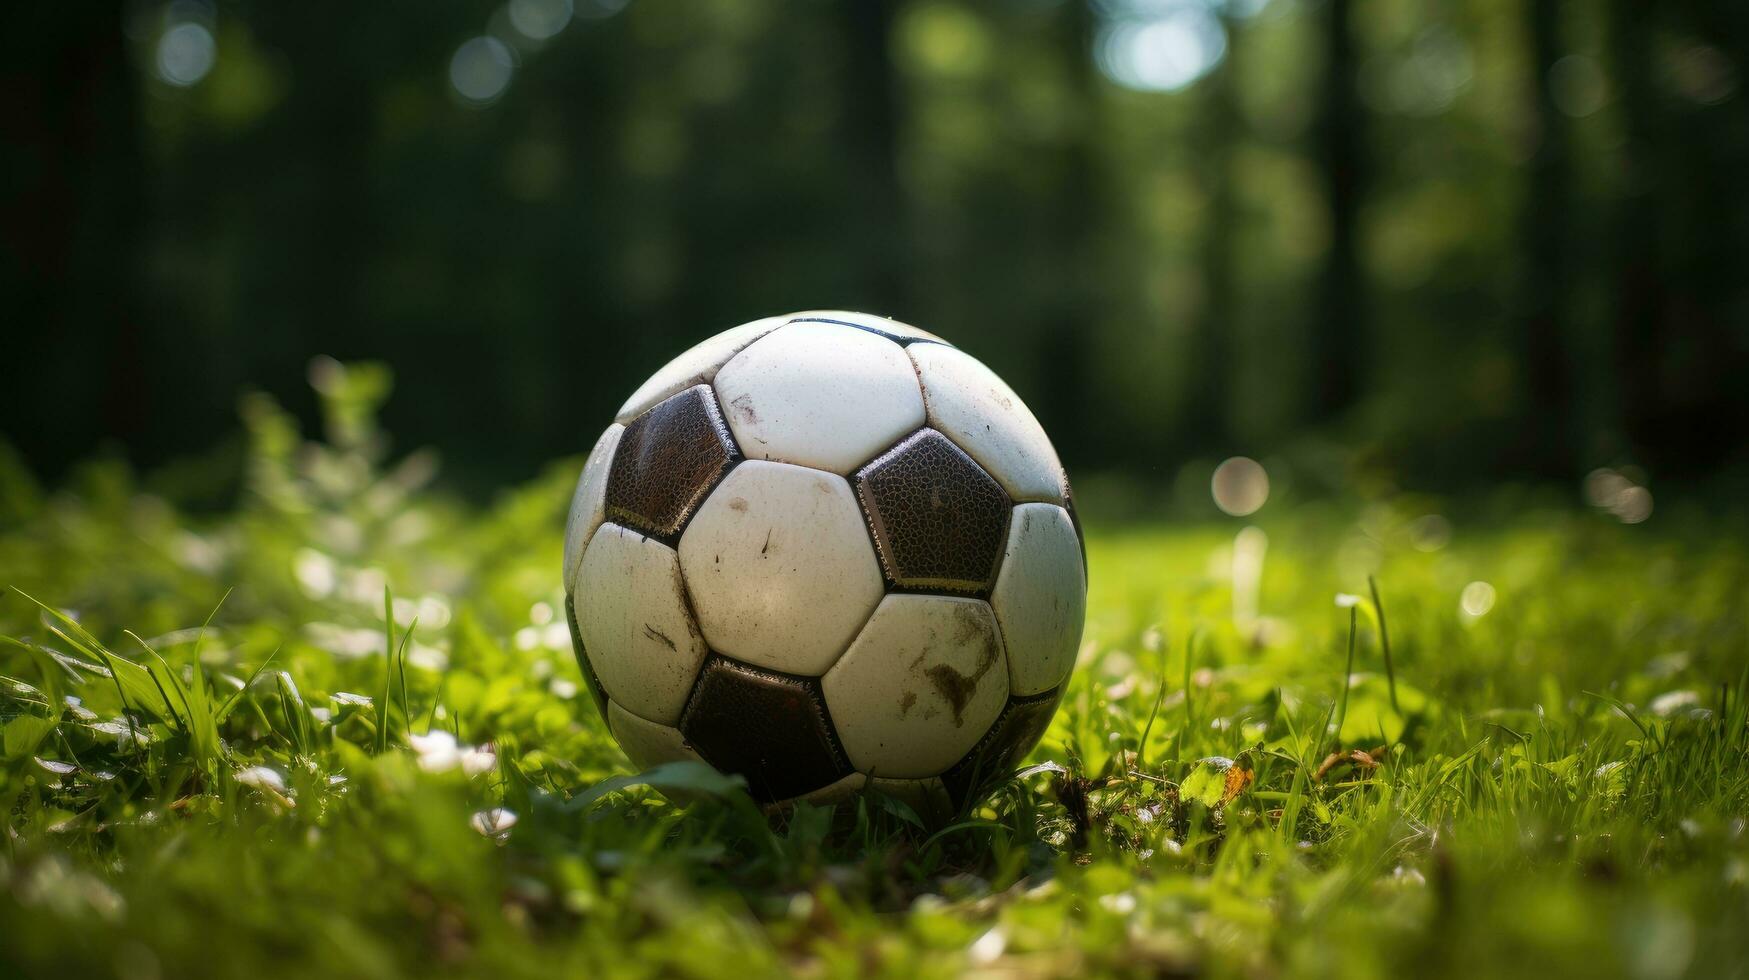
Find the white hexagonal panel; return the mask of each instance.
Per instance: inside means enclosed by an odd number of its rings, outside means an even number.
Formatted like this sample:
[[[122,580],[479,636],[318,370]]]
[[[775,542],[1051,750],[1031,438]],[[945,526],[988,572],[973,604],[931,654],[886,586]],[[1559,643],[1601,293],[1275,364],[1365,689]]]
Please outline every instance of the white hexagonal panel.
[[[915,373],[903,347],[866,331],[833,323],[792,323],[756,341],[723,366],[713,383],[736,441],[747,458],[780,461],[847,474],[924,423],[924,404]]]
[[[1082,634],[1085,609],[1085,575],[1077,536],[1067,511],[1054,505],[1034,503],[1015,506],[1008,537],[991,601],[1005,641],[1012,693],[1023,697],[1051,690],[1072,672]]]
[[[826,320],[855,324],[904,341],[925,340],[946,343],[941,337],[907,323],[882,316],[843,310],[810,310],[792,314],[789,319],[793,321]]]
[[[701,629],[713,650],[753,665],[792,674],[816,676],[830,668],[880,601],[884,583],[853,492],[844,477],[800,466],[749,459],[734,468],[701,507],[685,531],[679,545],[680,561]]]
[[[997,719],[1008,697],[1009,681],[997,624],[989,605],[978,599],[934,595],[888,594],[843,656],[821,679],[828,709],[845,752],[856,769],[885,777],[914,778],[938,775],[966,755]]]
[[[922,385],[930,424],[944,433],[989,471],[1017,502],[1063,503],[1063,476],[1059,459],[1041,425],[1013,390],[985,365],[959,350],[939,344],[915,344],[905,349],[915,364]]]
[[[607,477],[613,456],[625,427],[615,422],[604,431],[591,451],[577,483],[568,513],[564,549],[564,585],[568,592],[573,589],[575,576],[585,546],[604,520],[604,500]]]
[[[680,761],[702,761],[698,755],[687,746],[681,733],[675,728],[653,722],[635,715],[610,699],[608,703],[607,718],[609,729],[635,767],[642,771],[666,763]]]
[[[709,338],[677,356],[640,386],[620,408],[615,420],[623,425],[654,405],[679,392],[702,383],[709,383],[725,363],[750,344],[788,321],[790,316],[775,316],[761,319],[737,326]]]
[[[656,723],[676,725],[707,649],[687,608],[678,557],[673,549],[617,524],[604,523],[585,549],[574,595],[574,606],[585,651],[606,694],[632,712]]]

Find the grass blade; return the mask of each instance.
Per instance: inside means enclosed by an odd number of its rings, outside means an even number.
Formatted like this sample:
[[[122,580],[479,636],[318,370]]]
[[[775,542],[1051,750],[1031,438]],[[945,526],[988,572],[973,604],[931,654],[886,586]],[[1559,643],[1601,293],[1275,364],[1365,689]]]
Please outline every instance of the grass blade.
[[[385,672],[382,695],[379,701],[376,740],[376,754],[380,755],[386,752],[389,721],[389,709],[393,689],[394,669],[394,654],[396,643],[392,604],[392,598],[389,588],[386,584],[383,593],[385,629]]]
[[[1352,676],[1356,646],[1357,618],[1357,607],[1349,606],[1350,618],[1348,638],[1346,666],[1341,678],[1340,693],[1335,723],[1336,748],[1340,751],[1342,742],[1342,731],[1345,720],[1349,697],[1350,681]]]
[[[1378,620],[1382,648],[1391,706],[1393,711],[1401,715],[1396,689],[1392,651],[1386,617],[1375,576],[1368,574],[1368,581],[1373,607]]]
[[[1192,630],[1187,640],[1182,680],[1184,699],[1185,727],[1178,746],[1181,751],[1190,735],[1195,729],[1191,688],[1192,664],[1197,643],[1201,635],[1201,629],[1199,627]]]
[[[115,682],[124,712],[135,708],[154,717],[165,717],[150,704],[160,689],[145,668],[107,650],[105,646],[73,619],[60,610],[51,607],[13,586],[12,591],[34,604],[43,614],[45,627],[75,650],[96,663],[85,663],[87,668],[108,676]]]
[[[254,670],[239,689],[235,692],[222,704],[214,715],[215,724],[222,723],[230,714],[249,690],[260,674],[273,662],[282,647],[276,647]]]
[[[1162,642],[1161,647],[1157,694],[1137,746],[1135,769],[1139,771],[1144,770],[1145,756],[1148,740],[1166,696],[1167,688],[1167,674],[1169,659],[1169,644]]]
[[[418,625],[417,615],[410,623],[408,628],[402,635],[400,647],[395,657],[396,669],[399,678],[401,702],[400,707],[403,718],[404,738],[411,738],[411,719],[410,700],[406,680],[406,650]]]

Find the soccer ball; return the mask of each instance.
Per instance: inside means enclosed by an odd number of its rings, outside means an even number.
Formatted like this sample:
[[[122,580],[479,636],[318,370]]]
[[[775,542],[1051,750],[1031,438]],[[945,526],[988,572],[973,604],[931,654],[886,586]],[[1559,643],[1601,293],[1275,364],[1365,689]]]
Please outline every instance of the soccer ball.
[[[1046,433],[1012,390],[984,365],[935,335],[889,319],[842,311],[814,311],[753,321],[712,337],[668,363],[631,396],[589,454],[571,503],[564,553],[566,607],[579,664],[605,722],[632,762],[641,767],[690,758],[742,776],[761,801],[835,800],[871,786],[936,814],[950,812],[997,777],[1006,776],[1046,730],[1075,659],[1083,626],[1086,580],[1084,551],[1066,477]]]

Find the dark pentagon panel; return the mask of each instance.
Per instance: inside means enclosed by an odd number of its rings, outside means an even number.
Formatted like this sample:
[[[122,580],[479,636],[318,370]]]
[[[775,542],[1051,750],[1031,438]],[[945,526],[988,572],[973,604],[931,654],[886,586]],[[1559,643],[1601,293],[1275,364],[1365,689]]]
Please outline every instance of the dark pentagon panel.
[[[572,596],[567,594],[564,601],[565,611],[576,658],[590,695],[605,723],[607,716],[607,696],[588,658],[581,636],[574,609]]]
[[[959,762],[942,775],[941,779],[956,806],[962,806],[979,791],[1007,778],[1043,736],[1055,712],[1062,691],[1061,687],[1041,694],[1012,698],[981,741]]]
[[[705,662],[680,721],[680,729],[688,744],[716,769],[745,777],[753,797],[766,802],[784,800],[822,788],[851,772],[829,722],[818,680],[770,672],[714,655]]]
[[[740,455],[709,385],[697,385],[656,404],[628,423],[612,459],[605,495],[605,517],[672,544],[684,528],[685,523]]]
[[[995,574],[1007,531],[1011,505],[1001,486],[958,446],[936,430],[925,427],[862,468],[855,476],[856,491],[873,535],[875,546],[888,581],[899,588],[987,593]]]

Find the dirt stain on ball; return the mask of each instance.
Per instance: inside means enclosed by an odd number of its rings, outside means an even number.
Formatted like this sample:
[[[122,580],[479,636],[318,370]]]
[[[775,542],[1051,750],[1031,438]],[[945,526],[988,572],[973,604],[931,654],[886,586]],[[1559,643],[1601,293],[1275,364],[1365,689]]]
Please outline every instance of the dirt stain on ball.
[[[658,641],[667,647],[671,652],[677,650],[675,642],[662,631],[647,623],[644,625],[644,632],[647,638]]]
[[[937,635],[931,630],[921,652],[910,663],[911,670],[920,670],[942,700],[946,701],[952,713],[955,727],[963,727],[965,709],[976,693],[979,684],[998,661],[998,645],[984,618],[978,615],[975,606],[957,604],[953,616],[952,647],[962,648],[977,644],[981,647],[977,664],[969,674],[948,663],[921,667],[933,649]],[[916,698],[915,692],[907,691],[900,701],[901,715],[909,711]]]
[[[731,400],[729,407],[734,415],[748,425],[757,425],[761,421],[750,395],[742,394]]]

